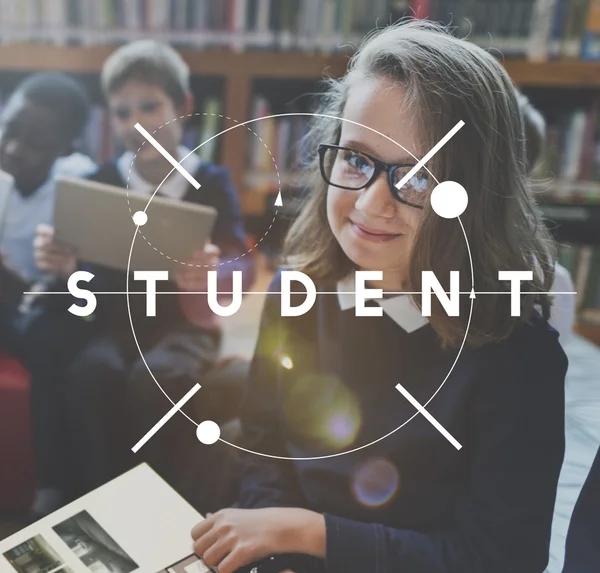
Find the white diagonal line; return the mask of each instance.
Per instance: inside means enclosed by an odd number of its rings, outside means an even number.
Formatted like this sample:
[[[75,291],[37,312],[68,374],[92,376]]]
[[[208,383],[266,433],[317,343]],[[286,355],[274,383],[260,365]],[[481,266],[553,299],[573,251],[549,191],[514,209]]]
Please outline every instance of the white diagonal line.
[[[435,428],[459,451],[462,447],[462,446],[439,422],[415,399],[401,384],[397,384],[396,388]]]
[[[180,409],[201,387],[198,383],[195,386],[191,388],[185,396],[170,409],[165,415],[138,443],[133,446],[132,451],[135,453],[157,433]]]
[[[454,136],[455,133],[465,125],[464,121],[460,120],[426,155],[397,183],[395,188],[399,189],[429,161],[450,138]]]
[[[193,185],[195,189],[199,189],[201,185],[196,180],[188,171],[184,169],[178,161],[170,155],[158,141],[142,126],[137,122],[134,127],[141,133],[150,144],[158,150],[181,175],[185,177],[188,182]]]

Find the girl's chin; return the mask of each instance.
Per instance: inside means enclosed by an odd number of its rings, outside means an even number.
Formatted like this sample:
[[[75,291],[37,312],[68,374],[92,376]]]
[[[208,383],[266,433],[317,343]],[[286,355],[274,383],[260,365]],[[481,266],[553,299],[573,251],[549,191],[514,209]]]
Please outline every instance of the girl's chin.
[[[383,253],[375,251],[377,249],[366,249],[354,244],[350,244],[347,242],[341,242],[342,249],[345,254],[356,267],[361,270],[385,271],[394,268],[398,268],[399,264],[390,263],[389,257],[381,256]],[[397,255],[397,252],[392,254]]]

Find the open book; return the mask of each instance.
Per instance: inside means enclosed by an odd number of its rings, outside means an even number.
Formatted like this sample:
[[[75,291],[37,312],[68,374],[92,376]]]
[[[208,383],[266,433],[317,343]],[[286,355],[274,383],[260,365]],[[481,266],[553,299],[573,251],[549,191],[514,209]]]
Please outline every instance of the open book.
[[[143,464],[0,542],[0,573],[207,573],[211,571],[193,552],[191,528],[204,518],[198,513],[146,464]]]

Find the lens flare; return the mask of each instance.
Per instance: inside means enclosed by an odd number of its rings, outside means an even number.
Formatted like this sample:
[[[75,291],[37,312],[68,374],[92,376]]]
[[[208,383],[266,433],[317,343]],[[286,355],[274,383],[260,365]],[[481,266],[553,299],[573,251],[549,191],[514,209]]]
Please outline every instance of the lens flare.
[[[400,485],[400,478],[399,473],[394,464],[387,460],[382,458],[375,458],[367,461],[360,465],[354,473],[352,479],[351,486],[355,499],[361,504],[367,507],[374,508],[383,506],[391,501],[397,493]]]
[[[291,357],[290,357],[286,355],[282,355],[280,358],[280,362],[283,367],[289,370],[293,369],[294,365],[292,360]]]
[[[290,428],[296,434],[322,448],[337,450],[345,448],[354,442],[360,429],[362,417],[359,404],[355,396],[337,377],[329,375],[314,374],[299,377],[286,387],[283,403],[285,416]]]

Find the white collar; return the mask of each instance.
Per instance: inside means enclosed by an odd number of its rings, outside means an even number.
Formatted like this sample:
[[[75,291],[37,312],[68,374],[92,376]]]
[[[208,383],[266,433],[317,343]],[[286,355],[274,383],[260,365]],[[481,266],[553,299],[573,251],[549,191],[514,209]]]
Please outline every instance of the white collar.
[[[388,315],[392,320],[407,332],[411,333],[419,329],[428,323],[428,319],[423,316],[410,295],[399,295],[391,297],[379,299],[368,295],[367,299],[377,300],[378,304],[383,308],[384,313]],[[340,307],[344,311],[355,307],[355,279],[353,275],[348,275],[345,279],[341,280],[337,283],[337,294]]]
[[[117,168],[128,189],[151,197],[157,187],[150,183],[143,178],[136,169],[134,163],[134,152],[127,151],[121,155],[117,161]],[[174,171],[160,187],[159,194],[174,199],[182,200],[187,193],[189,188],[189,184],[185,178],[178,172]],[[191,152],[184,146],[179,146],[177,150],[177,159],[186,170],[191,174],[195,174],[199,168],[201,163],[200,157],[196,154]]]

